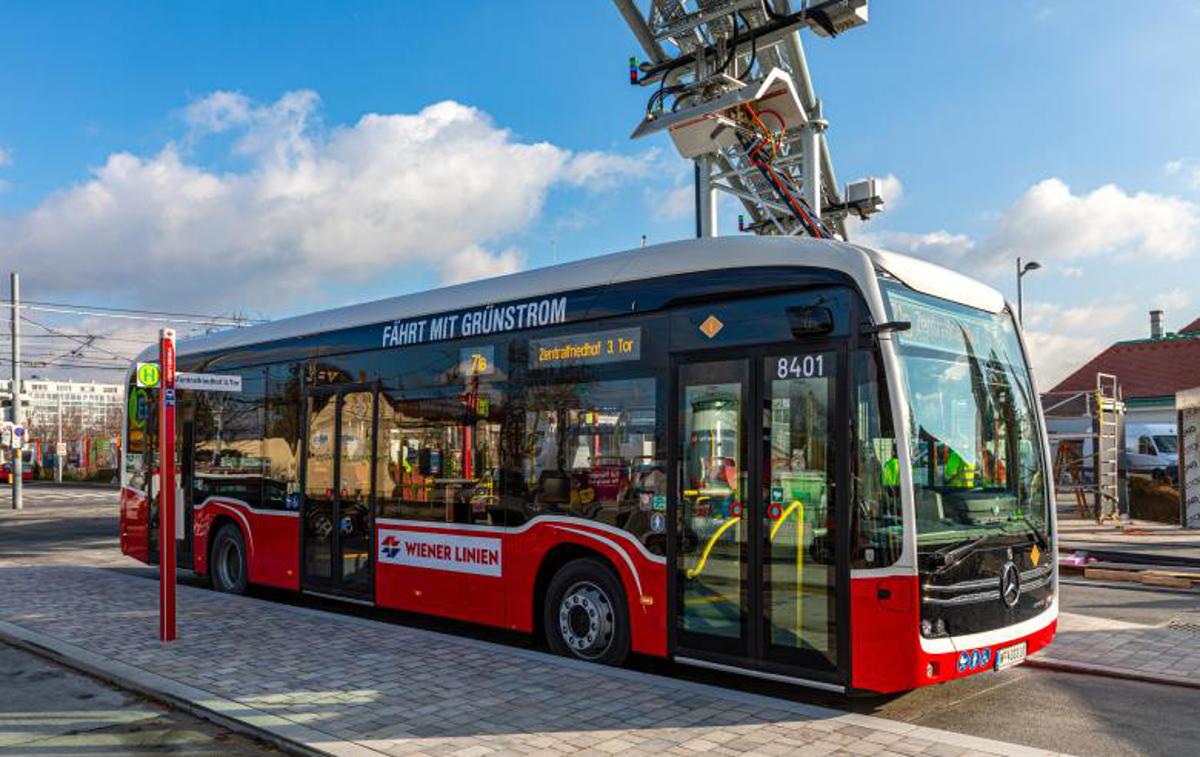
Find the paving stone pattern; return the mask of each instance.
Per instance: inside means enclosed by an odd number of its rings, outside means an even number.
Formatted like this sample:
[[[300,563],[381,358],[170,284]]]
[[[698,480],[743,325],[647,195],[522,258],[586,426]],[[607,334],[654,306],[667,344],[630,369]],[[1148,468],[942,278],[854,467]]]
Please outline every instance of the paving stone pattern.
[[[1181,678],[1183,682],[1200,683],[1200,620],[1193,615],[1182,615],[1163,625],[1153,625],[1061,612],[1057,633],[1052,644],[1034,656],[1034,660],[1090,666],[1135,676],[1173,681]]]
[[[293,722],[338,739],[387,754],[624,754],[893,755],[1044,754],[1038,750],[625,670],[605,668],[545,654],[417,629],[185,587],[179,590],[180,640],[167,646],[157,642],[156,583],[96,568],[0,566],[0,620]]]

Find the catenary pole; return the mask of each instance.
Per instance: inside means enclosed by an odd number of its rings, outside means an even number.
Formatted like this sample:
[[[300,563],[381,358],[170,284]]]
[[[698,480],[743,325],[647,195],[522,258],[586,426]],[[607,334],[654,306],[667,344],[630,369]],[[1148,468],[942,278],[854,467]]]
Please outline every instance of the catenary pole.
[[[11,275],[11,337],[12,387],[11,391],[12,401],[12,418],[15,434],[22,421],[22,402],[20,360],[20,317],[19,294],[19,275],[14,271]],[[23,510],[22,491],[22,462],[23,451],[14,443],[12,453],[12,463],[10,469],[12,477],[12,510]]]

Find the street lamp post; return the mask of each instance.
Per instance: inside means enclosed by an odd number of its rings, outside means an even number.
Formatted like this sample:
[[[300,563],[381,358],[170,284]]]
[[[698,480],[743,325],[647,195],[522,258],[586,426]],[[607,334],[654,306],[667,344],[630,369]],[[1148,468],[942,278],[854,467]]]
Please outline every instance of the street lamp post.
[[[1022,264],[1022,258],[1018,257],[1016,262],[1017,264],[1017,285],[1018,307],[1018,320],[1023,326],[1023,292],[1022,279],[1028,272],[1042,268],[1037,261],[1030,261],[1027,263]]]

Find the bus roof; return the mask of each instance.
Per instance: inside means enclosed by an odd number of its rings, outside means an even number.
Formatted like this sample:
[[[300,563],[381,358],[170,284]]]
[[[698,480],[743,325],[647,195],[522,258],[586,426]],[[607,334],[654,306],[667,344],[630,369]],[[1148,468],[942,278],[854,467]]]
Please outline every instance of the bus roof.
[[[181,340],[177,348],[180,355],[219,351],[452,310],[598,286],[711,270],[777,266],[821,268],[845,273],[858,283],[873,310],[881,306],[873,270],[881,269],[915,290],[992,312],[1003,310],[1004,300],[996,290],[946,268],[911,257],[837,241],[795,237],[730,236],[670,242],[527,271],[271,321],[267,323]],[[139,360],[152,359],[158,353],[156,344],[138,356]]]

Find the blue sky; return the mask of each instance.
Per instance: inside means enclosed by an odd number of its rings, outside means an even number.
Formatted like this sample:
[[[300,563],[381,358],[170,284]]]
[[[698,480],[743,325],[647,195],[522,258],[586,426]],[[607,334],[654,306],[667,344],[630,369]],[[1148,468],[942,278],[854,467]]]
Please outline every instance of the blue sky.
[[[680,203],[691,173],[664,140],[629,142],[647,94],[626,84],[626,61],[637,45],[610,3],[597,2],[425,3],[7,3],[0,10],[0,258],[23,272],[28,297],[277,316],[397,293],[479,273],[528,268],[635,246],[643,233],[658,242],[690,235],[693,222]],[[893,203],[860,232],[860,238],[929,257],[993,282],[1012,297],[1011,259],[1018,251],[1047,265],[1027,280],[1028,325],[1048,380],[1115,337],[1142,335],[1147,308],[1166,305],[1171,329],[1200,314],[1200,292],[1191,292],[1200,250],[1200,91],[1194,81],[1200,2],[1177,0],[1140,4],[1109,2],[877,2],[867,26],[832,41],[804,35],[810,66],[831,125],[829,136],[839,180],[889,175]],[[359,206],[386,216],[389,197],[421,209],[374,224],[366,231],[346,220]],[[202,270],[195,277],[140,275],[148,260],[160,271]],[[365,114],[409,118],[367,125]],[[427,178],[423,165],[445,161],[444,171]],[[409,134],[427,128],[430,138],[412,145]],[[727,201],[727,231],[736,211]]]

